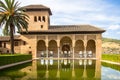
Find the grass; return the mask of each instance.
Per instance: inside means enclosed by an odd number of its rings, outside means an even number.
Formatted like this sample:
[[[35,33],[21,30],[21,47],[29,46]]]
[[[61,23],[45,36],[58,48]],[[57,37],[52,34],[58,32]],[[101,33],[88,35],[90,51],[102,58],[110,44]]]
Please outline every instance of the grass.
[[[11,55],[5,54],[7,55],[0,55],[0,66],[9,64],[18,62],[32,59],[32,55],[28,55],[27,53],[27,55],[23,54],[25,55],[21,54],[17,54]]]
[[[102,60],[106,60],[115,62],[119,62],[120,64],[120,54],[102,54]]]
[[[120,66],[118,65],[111,64],[103,62],[102,61],[102,65],[106,67],[109,67],[116,70],[120,71]]]
[[[31,62],[27,63],[24,64],[20,65],[19,65],[12,67],[0,70],[0,76],[0,80],[4,80],[4,79],[1,79],[2,76],[6,76],[10,77],[11,79],[7,79],[5,80],[9,80],[13,79],[11,80],[17,80],[14,78],[19,78],[23,77],[27,75],[27,72],[24,72],[20,70],[28,66],[30,66],[32,65]]]

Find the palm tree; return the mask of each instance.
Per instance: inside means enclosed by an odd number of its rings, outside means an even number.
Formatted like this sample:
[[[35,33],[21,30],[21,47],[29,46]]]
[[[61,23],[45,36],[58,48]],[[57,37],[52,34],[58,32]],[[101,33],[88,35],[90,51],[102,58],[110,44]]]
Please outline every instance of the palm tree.
[[[11,53],[15,54],[14,53],[14,34],[16,29],[14,28],[17,28],[20,33],[24,28],[27,32],[28,25],[28,21],[27,23],[29,17],[25,14],[24,13],[24,9],[23,8],[19,6],[19,2],[17,2],[14,0],[4,0],[2,1],[0,0],[0,27],[1,25],[4,29],[3,30],[3,34],[8,35],[9,34],[10,35],[11,49]]]

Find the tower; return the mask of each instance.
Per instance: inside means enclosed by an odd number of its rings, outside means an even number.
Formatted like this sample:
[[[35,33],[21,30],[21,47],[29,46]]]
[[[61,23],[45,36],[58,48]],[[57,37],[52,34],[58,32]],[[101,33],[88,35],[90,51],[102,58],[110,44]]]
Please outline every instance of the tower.
[[[29,5],[24,7],[25,9],[25,13],[29,16],[29,20],[28,31],[39,31],[48,30],[50,23],[50,15],[52,15],[50,8],[47,7],[42,5]]]

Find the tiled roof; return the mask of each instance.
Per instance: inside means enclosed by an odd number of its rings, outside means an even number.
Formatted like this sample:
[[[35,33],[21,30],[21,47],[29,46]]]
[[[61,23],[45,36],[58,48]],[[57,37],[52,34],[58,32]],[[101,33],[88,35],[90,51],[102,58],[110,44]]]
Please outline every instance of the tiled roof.
[[[27,9],[49,9],[49,8],[43,5],[29,5],[27,6],[23,6]]]
[[[10,41],[10,37],[8,36],[0,36],[0,41]],[[15,35],[14,38],[14,40],[21,40],[19,38],[20,36],[19,35]]]
[[[60,34],[64,34],[71,33],[69,34],[77,33],[75,34],[84,33],[82,34],[89,33],[102,33],[106,31],[102,29],[94,26],[88,25],[52,25],[48,27],[50,28],[48,30],[38,31],[40,30],[36,31],[28,31],[28,33],[24,32],[19,32],[22,34],[55,34],[56,33]]]
[[[95,32],[99,31],[97,32],[101,31],[102,32],[106,31],[102,29],[94,26],[88,25],[54,25],[50,26],[48,31],[58,31],[65,32],[63,31],[67,32],[72,31],[76,31],[87,32],[85,31],[90,32],[95,31]]]
[[[26,9],[26,11],[42,11],[40,10],[45,11],[49,11],[49,14],[52,15],[52,13],[50,9],[50,8],[47,7],[43,5],[30,5],[22,7]]]

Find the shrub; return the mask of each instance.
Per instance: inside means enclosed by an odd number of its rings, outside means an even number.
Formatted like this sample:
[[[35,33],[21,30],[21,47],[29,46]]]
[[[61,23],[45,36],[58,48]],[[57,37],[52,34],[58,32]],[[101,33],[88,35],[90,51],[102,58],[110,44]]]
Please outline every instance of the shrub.
[[[32,55],[25,55],[21,54],[23,55],[19,54],[14,54],[16,55],[0,55],[0,66],[13,63],[19,62],[32,59]]]

